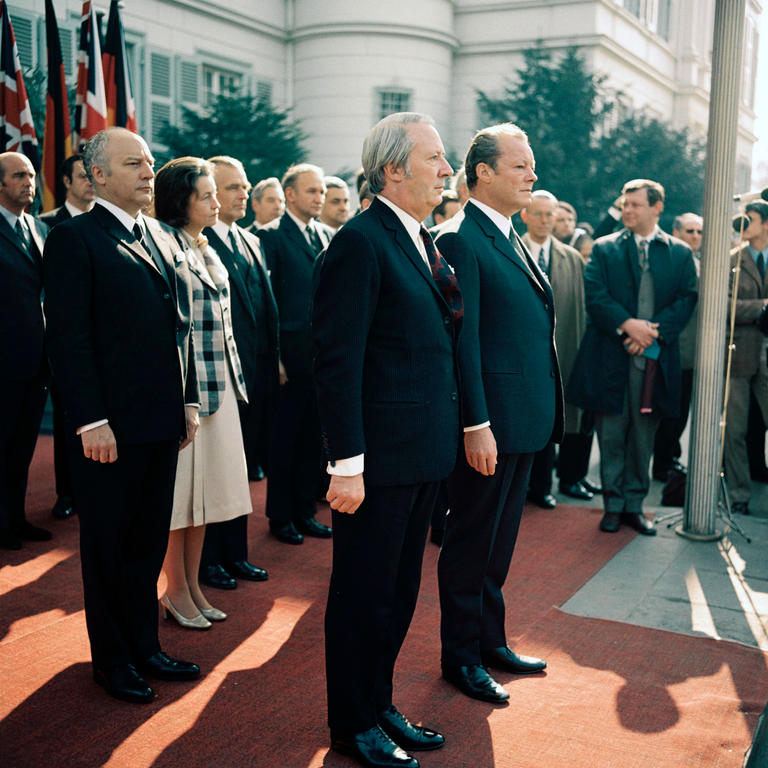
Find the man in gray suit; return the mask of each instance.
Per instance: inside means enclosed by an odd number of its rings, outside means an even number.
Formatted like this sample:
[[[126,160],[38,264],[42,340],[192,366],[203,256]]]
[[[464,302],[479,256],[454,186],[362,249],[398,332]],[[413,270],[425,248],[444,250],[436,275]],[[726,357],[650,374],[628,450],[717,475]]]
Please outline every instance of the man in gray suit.
[[[746,205],[745,214],[750,220],[749,226],[743,233],[744,243],[736,249],[731,261],[732,268],[740,264],[740,273],[736,305],[735,330],[725,436],[725,468],[733,511],[748,515],[751,487],[746,446],[747,417],[749,405],[749,392],[753,392],[762,413],[764,421],[768,421],[768,345],[757,324],[763,309],[768,303],[768,281],[765,276],[768,259],[768,202],[757,201]]]

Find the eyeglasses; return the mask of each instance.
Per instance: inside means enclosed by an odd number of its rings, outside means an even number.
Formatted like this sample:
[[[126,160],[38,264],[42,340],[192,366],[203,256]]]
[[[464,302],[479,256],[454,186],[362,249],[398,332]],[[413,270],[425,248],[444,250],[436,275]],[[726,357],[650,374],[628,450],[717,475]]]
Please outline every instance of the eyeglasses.
[[[688,234],[693,234],[695,233],[700,235],[704,232],[703,231],[702,229],[697,229],[692,228],[688,229],[683,230]]]

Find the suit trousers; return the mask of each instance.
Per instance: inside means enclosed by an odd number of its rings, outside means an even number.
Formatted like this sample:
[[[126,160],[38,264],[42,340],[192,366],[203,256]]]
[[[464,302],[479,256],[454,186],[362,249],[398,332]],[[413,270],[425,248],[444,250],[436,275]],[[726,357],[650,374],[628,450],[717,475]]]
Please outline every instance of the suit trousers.
[[[442,664],[448,666],[461,666],[481,663],[481,652],[507,645],[505,625],[505,608],[502,590],[511,563],[525,500],[534,454],[500,454],[494,475],[484,476],[470,467],[462,454],[449,481],[450,512],[448,516],[444,543],[439,557],[438,572],[441,612]]]
[[[655,434],[660,420],[657,414],[640,414],[640,408],[644,371],[630,364],[622,414],[596,413],[596,428],[601,458],[601,480],[605,513],[637,513],[642,512],[642,504],[648,492],[650,483],[649,468]]]
[[[552,476],[554,467],[556,450],[556,443],[550,442],[540,451],[535,453],[531,469],[529,481],[529,487],[531,492],[540,496],[550,494],[552,489]]]
[[[246,382],[248,402],[238,401],[240,418],[249,479],[256,479],[258,466],[266,470],[269,447],[270,427],[270,414],[267,409],[267,401],[270,396],[269,388],[272,379],[271,372],[275,366],[273,355],[256,355],[254,362],[255,373]]]
[[[72,492],[67,443],[67,428],[63,405],[55,379],[51,379],[50,390],[53,412],[54,467],[56,496],[71,498]]]
[[[103,464],[84,458],[80,436],[72,435],[69,442],[73,487],[73,502],[78,512],[80,524],[80,542],[86,621],[94,667],[101,668],[143,660],[159,651],[158,627],[157,582],[167,547],[179,444],[176,440],[137,445],[117,444],[118,460],[112,464]]]
[[[395,663],[412,618],[418,595],[425,542],[439,486],[439,481],[415,485],[393,486],[366,485],[364,501],[353,516],[333,511],[333,566],[325,617],[326,668],[328,700],[328,722],[331,729],[341,733],[357,733],[377,725],[377,714],[392,703],[392,680]]]
[[[688,420],[692,393],[693,377],[693,369],[684,369],[681,373],[681,391],[680,414],[675,418],[662,418],[655,436],[653,458],[654,473],[665,474],[672,466],[674,459],[680,459],[682,452],[680,440]]]
[[[266,516],[277,523],[287,523],[306,519],[315,515],[318,484],[318,469],[321,454],[319,421],[315,391],[309,382],[290,380],[280,388],[277,411],[273,423],[270,442],[269,473],[266,503]]]
[[[747,422],[751,389],[758,404],[764,420],[768,423],[768,368],[765,352],[761,356],[758,372],[753,377],[732,377],[730,381],[730,389],[727,408],[726,419],[724,464],[731,502],[748,502],[751,494],[751,483],[746,443]]]
[[[47,394],[46,377],[42,372],[30,380],[0,379],[0,398],[6,406],[0,422],[0,530],[7,530],[23,524],[25,520],[25,501],[29,468],[34,452]]]
[[[591,451],[594,438],[594,414],[590,411],[582,411],[580,421],[579,432],[568,432],[564,434],[559,448],[557,467],[560,484],[564,486],[570,486],[584,479],[588,474]]]

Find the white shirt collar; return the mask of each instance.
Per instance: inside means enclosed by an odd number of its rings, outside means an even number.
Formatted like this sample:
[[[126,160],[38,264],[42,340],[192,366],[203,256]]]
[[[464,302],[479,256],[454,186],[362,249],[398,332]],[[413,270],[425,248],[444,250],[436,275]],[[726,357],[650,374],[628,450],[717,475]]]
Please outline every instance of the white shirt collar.
[[[20,218],[16,214],[10,211],[1,205],[0,206],[0,212],[6,219],[10,225],[11,229],[15,229],[16,222]]]
[[[495,209],[479,201],[473,197],[470,197],[470,201],[489,217],[494,224],[498,227],[507,239],[509,239],[512,229],[511,220]]]
[[[543,254],[545,264],[548,268],[551,258],[551,243],[552,239],[549,235],[542,245],[532,240],[529,235],[528,240],[530,244],[529,251],[534,261],[538,262],[540,254]]]
[[[649,243],[656,238],[659,231],[658,224],[654,229],[649,235],[645,236],[641,236],[637,233],[633,233],[635,239],[636,245],[639,248],[642,241]]]
[[[231,226],[226,224],[220,220],[217,220],[216,224],[212,226],[213,230],[226,245],[230,248],[229,237],[230,232],[234,231],[234,222]]]
[[[65,200],[64,205],[65,209],[69,212],[72,217],[75,217],[85,212],[84,211],[71,204],[69,201]]]
[[[424,243],[420,234],[423,224],[416,219],[387,198],[381,195],[376,195],[377,198],[391,209],[396,215],[406,230],[407,234],[412,240],[417,250],[425,263],[429,267],[429,261]]]
[[[143,219],[140,211],[136,218],[131,217],[127,212],[110,202],[101,198],[97,197],[95,202],[101,205],[114,215],[118,220],[129,232],[133,233],[133,226],[137,223],[143,224]]]

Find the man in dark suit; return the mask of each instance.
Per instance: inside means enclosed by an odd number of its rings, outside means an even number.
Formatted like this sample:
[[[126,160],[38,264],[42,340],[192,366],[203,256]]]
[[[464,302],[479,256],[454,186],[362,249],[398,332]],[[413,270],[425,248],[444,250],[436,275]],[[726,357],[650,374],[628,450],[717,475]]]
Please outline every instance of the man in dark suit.
[[[20,549],[23,541],[45,541],[51,538],[50,532],[26,521],[24,508],[29,467],[34,451],[45,402],[48,371],[44,350],[44,323],[41,302],[43,245],[49,228],[25,212],[26,207],[33,202],[35,194],[35,170],[27,157],[17,152],[0,153],[0,371],[0,395],[5,406],[0,425],[0,549]]]
[[[436,244],[455,270],[465,298],[466,313],[459,349],[464,446],[449,482],[449,513],[438,568],[441,608],[442,669],[444,678],[470,697],[497,703],[505,702],[510,694],[487,673],[489,666],[518,674],[540,672],[547,666],[543,660],[516,654],[507,645],[503,588],[512,556],[526,495],[534,454],[562,434],[562,393],[554,337],[553,295],[548,281],[527,252],[509,218],[531,202],[535,160],[525,132],[509,123],[482,129],[473,139],[464,161],[470,197],[463,210],[441,234]]]
[[[330,241],[333,232],[316,220],[322,209],[325,188],[322,169],[308,163],[290,167],[281,180],[287,203],[283,216],[258,232],[263,245],[279,312],[280,354],[284,369],[270,443],[266,511],[271,532],[281,543],[302,544],[304,535],[322,538],[331,537],[331,529],[315,520],[321,458],[320,437],[315,391],[312,379],[312,356],[310,322],[313,272],[316,258]]]
[[[679,414],[681,369],[678,337],[689,319],[697,299],[696,273],[690,247],[659,229],[658,220],[663,208],[664,188],[655,181],[638,179],[626,183],[622,191],[624,229],[595,241],[591,259],[585,268],[585,295],[588,324],[567,388],[567,401],[595,412],[601,459],[601,475],[605,513],[599,526],[602,531],[615,532],[623,521],[645,535],[655,535],[656,528],[642,513],[642,504],[649,487],[649,466],[654,438],[660,418]]]
[[[533,193],[530,205],[521,211],[521,216],[528,229],[522,239],[531,256],[548,278],[554,296],[555,318],[555,339],[561,375],[567,381],[585,329],[584,289],[583,284],[584,262],[577,250],[552,236],[557,199],[547,190],[538,190]],[[582,412],[567,403],[564,408],[564,433],[558,456],[558,468],[560,476],[560,492],[575,498],[590,500],[594,496],[582,483],[587,468],[592,439],[591,430],[586,437],[580,430]],[[551,492],[556,443],[551,442],[534,457],[529,485],[529,499],[542,508],[555,508],[556,502]]]
[[[66,198],[63,205],[38,218],[51,228],[91,209],[94,205],[95,193],[90,180],[85,172],[82,154],[69,155],[62,165],[61,172],[63,183],[66,189]],[[52,379],[50,383],[50,390],[53,409],[54,467],[57,499],[52,509],[52,516],[57,519],[67,519],[73,515],[71,480],[67,456],[65,422],[61,400],[56,382]]]
[[[94,209],[54,228],[46,244],[44,266],[45,306],[50,361],[60,389],[67,419],[74,499],[80,522],[80,542],[86,618],[96,682],[118,699],[135,702],[148,702],[155,696],[142,674],[170,680],[190,680],[200,675],[197,665],[172,659],[161,651],[158,639],[157,581],[167,546],[178,449],[193,439],[198,423],[198,397],[191,346],[190,292],[184,260],[171,231],[140,213],[152,200],[154,175],[152,155],[142,138],[120,127],[99,132],[86,144],[84,162],[98,195]]]
[[[249,184],[242,164],[233,157],[219,156],[208,159],[212,166],[220,206],[217,224],[203,232],[212,248],[216,251],[229,274],[232,322],[235,340],[243,372],[248,400],[238,402],[249,478],[255,479],[265,456],[271,414],[278,390],[278,332],[277,309],[264,265],[264,257],[258,238],[237,225],[237,221],[245,216],[248,199]],[[236,578],[257,581],[267,580],[267,571],[248,562],[247,535],[247,514],[228,521],[207,525],[201,563],[201,579],[210,586],[228,589],[236,587]]]
[[[283,215],[285,208],[285,197],[279,180],[275,176],[260,180],[251,191],[251,204],[255,217],[253,223],[248,227],[248,231],[255,232]]]
[[[405,750],[438,749],[445,741],[439,733],[410,723],[392,704],[392,672],[416,605],[426,536],[439,485],[453,467],[458,446],[459,410],[454,348],[463,308],[454,274],[438,253],[422,222],[440,200],[442,188],[451,171],[439,136],[430,118],[413,113],[397,113],[381,120],[368,134],[361,153],[366,177],[376,197],[369,208],[351,219],[333,239],[319,271],[311,325],[316,348],[315,375],[323,434],[331,478],[327,498],[333,510],[333,567],[325,619],[328,713],[333,749],[353,755],[364,766],[417,768],[418,764]]]

